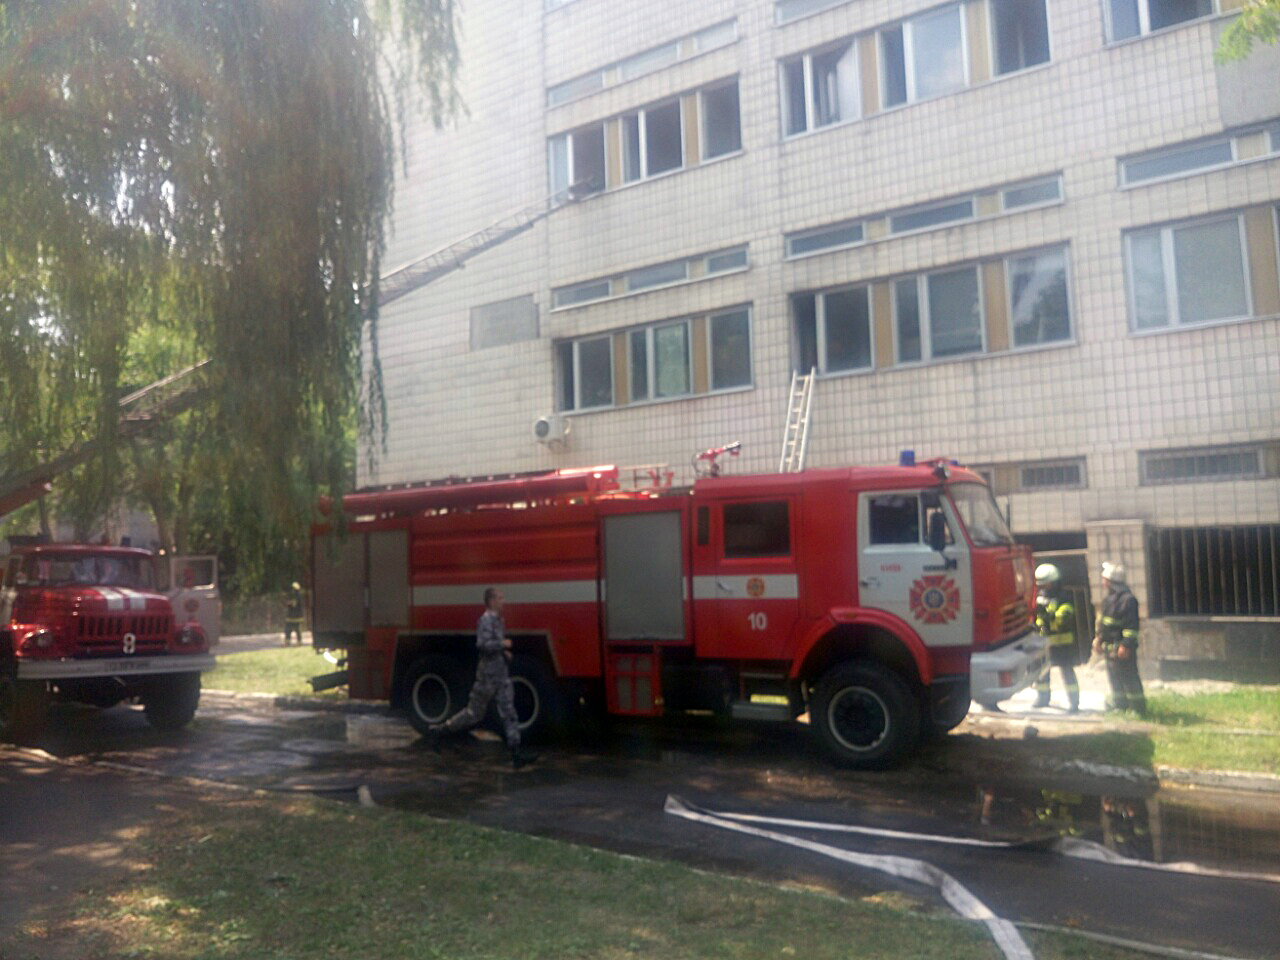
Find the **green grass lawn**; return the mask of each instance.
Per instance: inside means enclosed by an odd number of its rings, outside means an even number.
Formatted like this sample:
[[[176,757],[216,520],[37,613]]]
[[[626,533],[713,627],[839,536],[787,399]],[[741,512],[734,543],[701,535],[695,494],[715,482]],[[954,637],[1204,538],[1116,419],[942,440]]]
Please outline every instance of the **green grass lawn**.
[[[295,646],[219,655],[216,669],[203,675],[202,684],[205,688],[244,693],[249,692],[282,695],[312,695],[309,678],[334,671],[338,668],[308,646]],[[327,691],[321,695],[346,697],[346,687],[333,691]]]
[[[13,935],[0,934],[0,956],[43,956],[40,944],[57,944],[61,955],[112,960],[157,956],[174,960],[368,960],[507,958],[663,958],[738,958],[742,960],[882,958],[999,958],[986,930],[891,892],[850,899],[702,873],[680,865],[648,861],[391,810],[352,807],[321,800],[244,793],[159,807],[151,824],[127,844],[130,875],[44,910]],[[1037,960],[1135,960],[1139,955],[1063,934],[1026,933]]]
[[[1131,714],[1107,715],[1103,732],[1074,734],[1047,739],[1045,749],[1060,759],[1077,759],[1123,766],[1166,766],[1188,769],[1280,774],[1280,689],[1273,687],[1242,687],[1230,692],[1190,694],[1157,691],[1148,696],[1148,715],[1143,719]]]

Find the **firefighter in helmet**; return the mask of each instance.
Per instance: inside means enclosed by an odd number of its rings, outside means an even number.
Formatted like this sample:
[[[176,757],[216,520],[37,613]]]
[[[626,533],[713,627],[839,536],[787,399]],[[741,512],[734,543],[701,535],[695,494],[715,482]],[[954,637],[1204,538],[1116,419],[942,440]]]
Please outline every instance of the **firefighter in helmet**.
[[[296,644],[302,645],[302,631],[304,620],[304,598],[300,583],[295,581],[291,585],[290,591],[286,602],[285,621],[285,632],[284,645],[289,646],[291,636],[295,638]]]
[[[1079,687],[1075,671],[1076,651],[1076,617],[1074,608],[1062,590],[1060,571],[1054,564],[1045,563],[1036,567],[1037,602],[1036,621],[1039,632],[1048,640],[1050,660],[1035,684],[1037,695],[1035,707],[1047,707],[1050,701],[1050,668],[1057,666],[1061,671],[1069,702],[1069,711],[1076,714],[1079,710]]]
[[[1116,709],[1131,709],[1142,716],[1146,710],[1145,695],[1137,664],[1139,615],[1137,599],[1128,588],[1126,570],[1122,564],[1110,561],[1102,563],[1102,577],[1106,593],[1099,612],[1093,645],[1093,651],[1104,654],[1112,695],[1111,705]]]

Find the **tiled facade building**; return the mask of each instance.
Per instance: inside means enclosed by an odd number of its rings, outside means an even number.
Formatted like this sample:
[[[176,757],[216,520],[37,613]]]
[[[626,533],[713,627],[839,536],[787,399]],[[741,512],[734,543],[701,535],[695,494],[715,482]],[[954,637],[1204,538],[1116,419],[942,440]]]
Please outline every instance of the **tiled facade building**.
[[[403,263],[553,195],[554,213],[382,311],[377,341],[389,418],[385,444],[363,451],[361,485],[605,463],[669,464],[683,483],[694,451],[741,440],[733,472],[777,470],[793,373],[817,368],[807,464],[894,463],[903,448],[979,466],[1020,534],[1097,596],[1100,561],[1123,560],[1146,617],[1146,669],[1157,659],[1280,660],[1280,49],[1263,47],[1242,63],[1217,66],[1212,54],[1238,0],[490,0],[464,7],[462,89],[467,111],[440,132],[423,122],[412,136],[387,264]]]

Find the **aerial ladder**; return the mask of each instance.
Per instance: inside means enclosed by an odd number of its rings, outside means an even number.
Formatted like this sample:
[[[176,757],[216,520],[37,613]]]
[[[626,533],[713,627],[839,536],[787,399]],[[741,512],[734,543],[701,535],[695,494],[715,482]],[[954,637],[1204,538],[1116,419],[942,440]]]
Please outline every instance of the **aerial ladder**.
[[[115,439],[140,435],[162,417],[174,415],[192,406],[205,386],[201,372],[210,361],[206,359],[120,398],[116,437],[97,437],[81,442],[45,463],[0,478],[0,518],[50,492],[54,478],[88,461]],[[584,181],[517,209],[478,230],[380,276],[378,306],[387,305],[464,266],[469,259],[522,234],[556,210],[590,192],[590,184]]]

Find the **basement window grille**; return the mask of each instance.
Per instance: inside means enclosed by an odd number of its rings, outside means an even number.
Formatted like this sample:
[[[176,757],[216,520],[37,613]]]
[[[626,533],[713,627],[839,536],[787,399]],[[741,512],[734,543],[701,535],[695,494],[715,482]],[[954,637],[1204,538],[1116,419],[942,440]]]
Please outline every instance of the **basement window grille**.
[[[1223,527],[1161,528],[1150,531],[1148,538],[1150,585],[1149,600],[1152,616],[1195,616],[1280,617],[1280,524]]]

